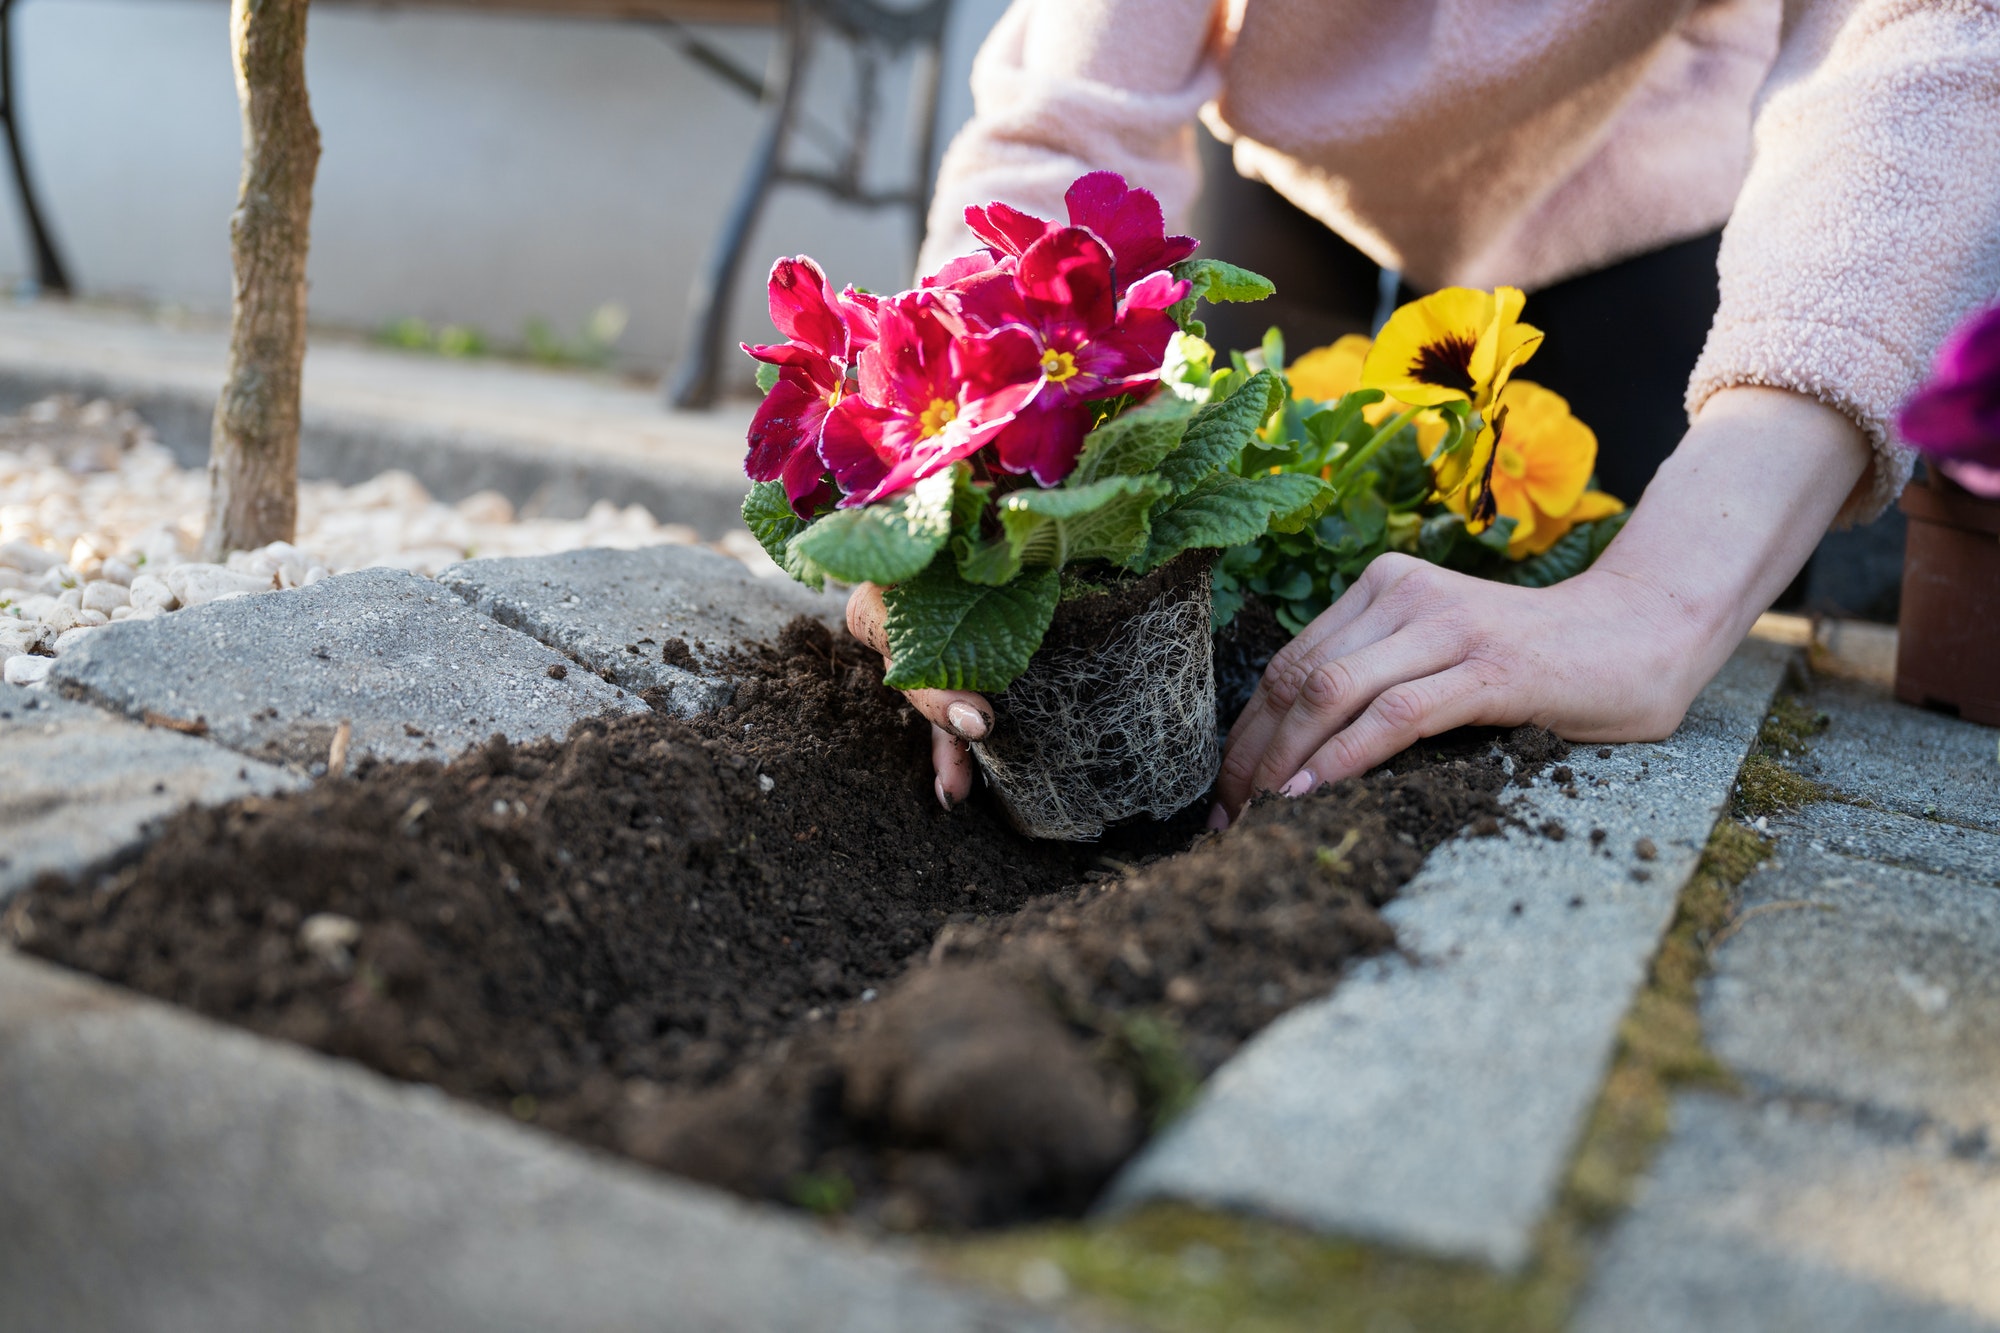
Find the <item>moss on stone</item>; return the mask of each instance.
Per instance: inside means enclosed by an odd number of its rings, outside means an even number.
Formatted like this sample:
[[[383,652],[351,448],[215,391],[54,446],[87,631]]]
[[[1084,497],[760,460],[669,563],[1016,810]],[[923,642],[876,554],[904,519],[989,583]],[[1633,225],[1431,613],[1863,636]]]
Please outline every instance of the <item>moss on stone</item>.
[[[1356,1333],[1403,1327],[1437,1333],[1554,1333],[1566,1326],[1602,1230],[1623,1210],[1667,1130],[1670,1099],[1682,1087],[1731,1088],[1731,1079],[1703,1043],[1696,1001],[1710,941],[1728,924],[1740,883],[1769,854],[1770,843],[1731,819],[1716,826],[1640,993],[1624,1022],[1605,1085],[1584,1129],[1556,1205],[1538,1231],[1534,1256],[1521,1274],[1506,1276],[1479,1265],[1451,1263],[1352,1241],[1331,1240],[1285,1226],[1181,1205],[1156,1204],[1110,1222],[1049,1225],[942,1245],[934,1252],[947,1268],[1017,1294],[1056,1295],[1054,1287],[1116,1319],[1166,1333]]]
[[[1794,693],[1786,691],[1777,695],[1759,731],[1757,748],[1766,753],[1784,756],[1804,754],[1809,738],[1825,731],[1830,722],[1828,715],[1811,709]]]
[[[1827,792],[1820,785],[1763,754],[1753,754],[1746,758],[1738,776],[1735,793],[1735,808],[1739,814],[1751,818],[1788,812],[1827,798]]]

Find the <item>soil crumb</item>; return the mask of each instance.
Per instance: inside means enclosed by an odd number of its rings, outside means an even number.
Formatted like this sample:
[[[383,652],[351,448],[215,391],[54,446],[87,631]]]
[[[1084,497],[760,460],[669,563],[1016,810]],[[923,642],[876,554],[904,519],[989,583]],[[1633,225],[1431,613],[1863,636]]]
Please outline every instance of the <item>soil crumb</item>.
[[[1379,910],[1440,840],[1495,817],[1507,776],[1494,731],[1437,739],[1381,771],[1291,802],[1267,797],[1224,835],[1200,834],[1203,803],[1177,822],[1126,827],[1089,846],[1023,840],[983,795],[947,814],[930,794],[927,725],[881,682],[879,658],[803,619],[773,648],[739,658],[733,705],[692,724],[660,714],[583,722],[564,740],[514,747],[499,737],[450,765],[368,766],[300,793],[183,812],[134,863],[83,883],[44,878],[7,911],[7,934],[25,949],[222,1019],[438,1087],[583,1141],[744,1192],[898,1228],[978,1226],[1083,1210],[1118,1166],[1223,1058],[1282,1011],[1329,990],[1354,958],[1394,947]],[[1546,744],[1519,732],[1505,740],[1517,775]]]

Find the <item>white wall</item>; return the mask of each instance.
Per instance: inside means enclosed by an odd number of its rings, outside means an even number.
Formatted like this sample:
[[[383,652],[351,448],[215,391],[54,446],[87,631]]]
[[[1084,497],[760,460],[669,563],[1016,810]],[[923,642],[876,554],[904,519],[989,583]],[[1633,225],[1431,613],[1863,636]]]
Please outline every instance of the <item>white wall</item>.
[[[633,315],[620,349],[635,367],[658,370],[678,354],[687,288],[732,197],[758,123],[753,105],[643,27],[598,21],[493,17],[448,11],[387,11],[324,5],[311,13],[307,76],[324,146],[316,190],[310,272],[312,318],[322,323],[371,329],[401,315],[472,324],[509,339],[535,314],[574,331],[598,304],[615,300]],[[16,13],[17,68],[28,155],[72,279],[83,293],[225,312],[229,293],[227,218],[234,202],[241,136],[228,56],[226,5],[219,0],[21,0]],[[763,340],[762,274],[776,253],[810,252],[838,279],[880,289],[906,282],[913,241],[905,213],[845,209],[805,191],[778,191],[751,245],[735,307],[738,338]],[[1005,0],[960,0],[949,45],[939,148],[970,111],[965,75],[977,45]],[[8,192],[0,206],[0,283],[18,284],[28,266],[17,211]],[[808,105],[840,125],[848,73],[835,51],[811,86]],[[760,70],[771,39],[752,29],[711,29],[705,34]],[[890,125],[880,184],[896,183],[914,142],[898,114]],[[905,69],[886,82],[891,107],[901,109]]]

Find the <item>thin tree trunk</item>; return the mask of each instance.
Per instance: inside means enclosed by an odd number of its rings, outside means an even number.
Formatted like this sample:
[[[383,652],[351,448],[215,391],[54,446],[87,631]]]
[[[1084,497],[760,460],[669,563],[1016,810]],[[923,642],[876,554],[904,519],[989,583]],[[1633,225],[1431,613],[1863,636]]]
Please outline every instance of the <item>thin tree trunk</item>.
[[[230,220],[234,279],[229,367],[213,423],[209,467],[210,494],[203,545],[203,558],[217,560],[228,552],[295,537],[301,370],[305,348],[306,272],[312,188],[320,149],[304,78],[308,0],[231,0],[231,40],[243,123],[244,155],[238,205]]]

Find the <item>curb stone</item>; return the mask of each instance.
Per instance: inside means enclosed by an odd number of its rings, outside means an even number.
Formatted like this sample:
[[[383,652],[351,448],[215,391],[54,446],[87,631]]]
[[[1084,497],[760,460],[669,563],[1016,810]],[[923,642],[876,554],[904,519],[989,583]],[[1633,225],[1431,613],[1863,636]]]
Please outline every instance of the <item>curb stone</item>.
[[[1077,1325],[935,1279],[905,1255],[841,1240],[802,1220],[644,1172],[350,1065],[216,1025],[0,948],[0,1142],[35,1148],[0,1154],[0,1327],[131,1333],[262,1333],[273,1328],[490,1333],[618,1333],[665,1329],[736,1333],[1060,1333]]]
[[[537,557],[483,559],[452,565],[437,580],[481,613],[528,634],[628,690],[666,689],[670,710],[682,717],[712,711],[727,704],[735,691],[724,666],[732,648],[751,643],[775,643],[783,627],[797,615],[812,615],[838,629],[844,626],[844,596],[814,593],[791,580],[758,579],[736,560],[693,546],[658,546],[629,551],[590,549]]]
[[[349,760],[447,760],[501,732],[516,743],[566,733],[576,721],[601,714],[644,712],[641,700],[585,672],[568,670],[566,659],[529,637],[479,614],[433,581],[398,570],[370,569],[320,580],[308,588],[225,599],[150,620],[113,623],[58,659],[50,677],[64,693],[134,717],[154,716],[201,728],[212,739],[246,754],[305,767],[323,764],[340,722],[352,724]]]
[[[1459,838],[1434,851],[1419,874],[1386,910],[1408,955],[1363,965],[1325,999],[1293,1010],[1251,1041],[1209,1081],[1193,1108],[1128,1166],[1107,1197],[1113,1211],[1153,1199],[1173,1199],[1271,1216],[1309,1227],[1514,1270],[1528,1260],[1535,1228],[1553,1201],[1581,1125],[1599,1092],[1619,1028],[1792,655],[1789,650],[1752,640],[1743,645],[1694,703],[1680,729],[1662,743],[1572,749],[1575,798],[1539,779],[1513,812],[1527,824],[1561,821],[1562,840],[1513,828],[1494,839]],[[1655,860],[1634,855],[1642,836],[1655,843]]]
[[[172,731],[145,727],[36,689],[0,684],[0,852],[0,900],[4,900],[44,872],[76,873],[144,841],[153,823],[190,803],[218,803],[248,795],[268,795],[306,785],[303,776],[245,757],[212,743]]]

